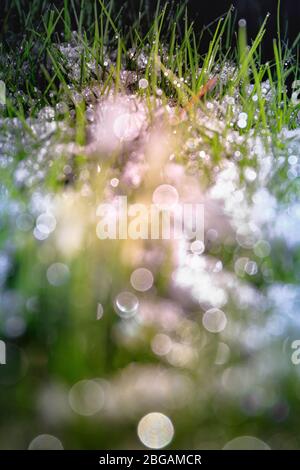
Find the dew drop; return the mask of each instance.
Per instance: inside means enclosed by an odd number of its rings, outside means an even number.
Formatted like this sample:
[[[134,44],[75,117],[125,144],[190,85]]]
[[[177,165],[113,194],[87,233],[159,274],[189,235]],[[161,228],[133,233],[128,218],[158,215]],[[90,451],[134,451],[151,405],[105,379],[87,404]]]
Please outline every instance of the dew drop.
[[[139,306],[139,302],[137,297],[132,293],[130,292],[125,291],[120,293],[119,293],[117,297],[116,298],[115,303],[118,315],[123,318],[129,318],[135,315],[137,312]]]
[[[218,333],[222,332],[225,328],[227,324],[227,319],[225,313],[221,310],[217,308],[213,308],[208,310],[207,310],[203,316],[202,323],[203,321],[203,325],[206,329],[207,330],[212,333]]]
[[[137,433],[139,438],[144,445],[149,448],[154,449],[160,449],[166,447],[172,441],[174,434],[174,428],[171,420],[165,415],[161,413],[156,412],[152,412],[144,416],[140,421],[138,425]]]
[[[151,289],[154,280],[151,271],[145,268],[137,268],[132,274],[130,279],[132,287],[136,290],[142,292],[144,292],[150,289]]]

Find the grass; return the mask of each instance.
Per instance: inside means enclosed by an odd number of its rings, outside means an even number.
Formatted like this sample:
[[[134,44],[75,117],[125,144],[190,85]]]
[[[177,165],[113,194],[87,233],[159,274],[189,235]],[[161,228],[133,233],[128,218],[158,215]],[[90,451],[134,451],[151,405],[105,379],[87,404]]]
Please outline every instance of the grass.
[[[68,85],[79,90],[95,81],[103,85],[104,92],[114,86],[117,92],[121,89],[120,74],[122,68],[135,70],[134,61],[130,60],[129,51],[134,47],[136,54],[147,53],[148,61],[144,74],[150,84],[148,94],[155,94],[157,88],[161,88],[166,98],[174,98],[180,105],[198,93],[205,83],[230,61],[240,62],[240,71],[225,84],[219,83],[214,93],[221,100],[226,93],[232,94],[239,89],[243,98],[243,88],[250,82],[254,83],[253,94],[257,94],[260,110],[259,118],[255,123],[250,119],[248,128],[268,128],[275,132],[290,124],[291,106],[286,87],[287,79],[297,79],[298,39],[289,47],[282,49],[280,36],[274,40],[274,60],[266,64],[261,62],[261,49],[267,25],[267,17],[248,49],[247,42],[246,24],[239,27],[237,34],[237,47],[234,47],[235,40],[234,13],[232,9],[212,25],[196,35],[183,5],[173,9],[173,22],[168,14],[170,8],[167,4],[162,8],[158,4],[154,22],[146,33],[141,26],[142,18],[138,17],[131,28],[121,23],[122,10],[113,18],[113,2],[104,3],[100,0],[91,3],[88,8],[74,2],[65,0],[62,9],[39,1],[33,3],[29,12],[25,12],[21,1],[10,2],[3,28],[5,32],[12,12],[16,15],[18,23],[25,34],[19,46],[21,51],[16,57],[14,46],[10,49],[4,44],[5,52],[15,59],[11,65],[2,70],[6,80],[8,90],[13,97],[8,103],[10,116],[23,114],[24,98],[16,96],[20,91],[25,94],[28,103],[34,103],[29,112],[33,117],[41,107],[57,103],[68,90]],[[80,78],[71,80],[57,45],[62,41],[70,41],[74,24],[77,32],[78,43],[81,50],[80,67]],[[273,114],[268,117],[261,91],[261,84],[265,79],[269,79],[275,91],[272,104]],[[104,65],[105,48],[117,50],[115,62],[110,64],[109,70]],[[211,37],[206,55],[200,54],[202,40]],[[244,96],[245,112],[252,116],[251,102]],[[95,60],[97,73],[91,74],[87,65]],[[185,80],[179,91],[174,84],[175,77]],[[161,74],[162,69],[170,72],[171,81]],[[38,27],[33,25],[38,17]],[[41,95],[38,100],[36,87]],[[24,68],[30,72],[24,76]],[[17,82],[16,77],[20,77],[22,83]]]
[[[299,411],[298,376],[281,344],[298,334],[290,323],[281,335],[266,335],[263,344],[253,347],[270,318],[278,327],[268,290],[281,284],[286,311],[299,279],[299,251],[282,239],[261,239],[248,246],[239,230],[252,223],[246,203],[254,203],[259,189],[267,192],[261,212],[269,212],[267,197],[275,197],[278,211],[293,205],[299,196],[299,183],[286,159],[297,156],[297,145],[283,135],[299,126],[298,117],[300,106],[291,99],[288,84],[298,79],[299,37],[291,44],[280,33],[280,2],[278,8],[278,34],[273,43],[274,57],[265,64],[262,58],[268,16],[253,39],[247,36],[247,23],[238,20],[233,8],[199,32],[195,27],[184,4],[157,4],[154,16],[142,1],[138,16],[131,17],[125,4],[118,11],[114,2],[65,0],[54,4],[44,1],[4,0],[0,53],[0,80],[6,81],[7,105],[1,109],[0,138],[5,158],[0,166],[0,185],[3,201],[0,240],[3,256],[0,261],[1,300],[0,333],[10,344],[15,362],[0,371],[0,383],[8,393],[0,394],[4,420],[0,428],[0,447],[26,447],[36,434],[57,434],[67,448],[138,448],[135,425],[146,412],[159,410],[171,416],[176,429],[173,448],[221,447],[234,436],[254,434],[274,446],[300,447],[295,417]],[[118,177],[120,194],[127,194],[130,201],[145,200],[162,179],[170,160],[184,171],[177,187],[194,192],[184,178],[193,175],[206,196],[216,186],[224,169],[237,171],[237,179],[220,181],[224,206],[231,214],[231,229],[221,240],[206,232],[205,271],[199,284],[199,269],[183,277],[196,298],[213,290],[212,301],[224,291],[227,295],[226,312],[235,328],[214,337],[203,328],[202,317],[210,301],[190,301],[186,291],[173,292],[169,285],[173,277],[173,246],[155,246],[154,254],[146,244],[129,242],[101,245],[94,235],[95,208],[112,190],[110,180]],[[126,166],[140,154],[121,144],[112,151],[93,154],[90,150],[92,124],[87,113],[112,92],[117,100],[131,93],[143,103],[155,130],[157,106],[153,97],[160,97],[166,117],[160,129],[167,128],[168,146],[163,131],[158,146],[151,142],[142,149],[150,163],[146,176],[137,188],[126,181]],[[127,322],[116,317],[115,297],[122,290],[130,289],[129,279],[141,256],[143,261],[154,258],[155,290],[141,295],[139,301],[158,316],[154,321]],[[65,402],[72,385],[79,380],[101,376],[101,387],[113,402],[94,419],[71,412]],[[50,200],[56,209],[57,227],[48,240],[36,240],[32,235],[34,225]],[[49,267],[58,262],[69,268],[69,279],[60,287],[47,282]],[[158,333],[173,340],[175,355],[158,355],[152,348]],[[8,316],[24,320],[25,332],[9,337]],[[231,356],[225,364],[215,365],[214,358],[223,344],[230,346]],[[226,273],[225,286],[218,285],[218,273],[210,268],[219,261]],[[261,167],[271,158],[271,168],[265,181],[261,175]],[[168,330],[162,320],[170,314],[177,326]],[[104,318],[94,323],[99,302],[104,306]],[[147,79],[147,88],[138,86],[141,79]],[[240,266],[251,261],[246,272]],[[238,194],[234,204],[229,197]],[[16,34],[9,35],[13,24]],[[209,44],[204,55],[203,44]]]
[[[44,106],[55,106],[57,102],[68,100],[75,109],[76,142],[82,146],[85,142],[84,100],[78,104],[74,102],[72,94],[96,83],[104,96],[113,87],[116,93],[127,91],[121,80],[121,70],[137,71],[138,79],[145,77],[149,83],[146,93],[150,113],[152,108],[150,97],[157,93],[157,89],[162,90],[162,98],[165,103],[172,101],[180,114],[182,108],[187,109],[190,117],[198,106],[203,107],[206,97],[201,100],[197,98],[210,80],[216,78],[218,83],[208,95],[210,99],[217,98],[221,103],[224,96],[239,94],[243,109],[248,116],[247,127],[240,133],[247,133],[251,130],[260,134],[262,129],[274,140],[283,128],[292,127],[299,106],[293,106],[289,98],[286,83],[297,80],[298,41],[282,50],[279,25],[278,38],[274,40],[274,60],[264,64],[260,58],[268,18],[263,22],[257,35],[248,48],[246,24],[235,28],[235,12],[231,10],[197,35],[183,5],[171,8],[167,4],[162,8],[158,3],[153,23],[147,31],[142,27],[143,19],[141,14],[129,28],[122,21],[122,10],[115,16],[113,2],[94,1],[88,8],[79,3],[65,0],[61,8],[35,1],[29,12],[24,13],[24,6],[18,1],[10,2],[6,19],[9,23],[9,15],[17,15],[17,21],[25,33],[20,46],[21,53],[16,56],[15,51],[16,43],[10,50],[6,46],[4,53],[14,60],[5,63],[2,72],[8,91],[6,114],[10,117],[18,116],[30,133],[30,129],[26,124],[26,116],[35,117]],[[79,69],[76,77],[72,78],[65,59],[57,45],[72,38],[74,26],[76,31],[76,41],[80,50]],[[216,134],[209,144],[216,163],[222,153],[220,137]],[[239,70],[225,81],[219,78],[230,64],[239,63]],[[234,109],[228,106],[225,133],[231,131],[232,122],[235,118]],[[267,101],[262,91],[265,79],[270,81],[272,99]],[[145,56],[147,64],[144,70],[138,70],[134,57]],[[199,53],[203,39],[210,44],[205,55]],[[105,57],[112,51],[116,51],[115,60],[106,65]],[[254,84],[249,98],[245,90],[250,83]],[[93,73],[89,67],[91,63],[95,64]],[[251,99],[257,95],[257,103]],[[136,90],[140,95],[146,92]],[[259,114],[255,113],[258,104]],[[7,27],[4,21],[3,30]]]

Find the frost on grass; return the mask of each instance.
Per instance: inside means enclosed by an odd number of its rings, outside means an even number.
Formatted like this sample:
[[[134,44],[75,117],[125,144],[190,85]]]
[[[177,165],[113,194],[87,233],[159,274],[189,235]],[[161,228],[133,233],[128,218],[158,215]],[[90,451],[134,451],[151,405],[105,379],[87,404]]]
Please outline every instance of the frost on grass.
[[[247,99],[252,101],[253,111],[251,115],[245,112],[239,92],[206,100],[189,115],[161,92],[153,96],[143,75],[147,66],[146,55],[130,50],[128,56],[138,64],[137,72],[121,70],[122,91],[101,92],[106,71],[115,59],[107,53],[104,58],[104,69],[91,60],[86,72],[101,82],[80,89],[72,84],[64,99],[55,106],[43,108],[35,119],[2,118],[0,140],[1,198],[0,209],[6,237],[0,259],[1,306],[4,312],[4,331],[8,337],[22,336],[30,326],[16,327],[26,311],[26,321],[36,315],[35,302],[44,302],[41,293],[45,288],[70,290],[72,311],[77,321],[83,321],[88,301],[95,302],[95,320],[116,313],[118,320],[111,325],[111,340],[117,347],[131,351],[143,347],[164,365],[158,369],[155,365],[126,367],[107,382],[96,382],[84,388],[83,394],[93,394],[94,389],[101,389],[101,408],[106,418],[135,416],[158,405],[177,410],[200,399],[195,392],[201,386],[201,401],[206,404],[214,393],[218,399],[235,401],[239,396],[241,409],[248,415],[257,415],[266,410],[274,414],[283,401],[280,392],[273,390],[273,382],[283,376],[285,358],[278,350],[278,345],[300,322],[294,312],[299,301],[299,288],[289,276],[300,240],[298,231],[300,214],[295,188],[299,172],[299,130],[283,130],[275,139],[265,128],[258,132],[254,125],[259,117],[259,100],[251,85],[246,89]],[[135,202],[151,201],[157,187],[164,184],[176,189],[181,202],[203,203],[205,208],[205,238],[200,248],[191,241],[125,241],[121,243],[100,242],[96,236],[96,207],[103,202],[115,204],[118,196],[125,195]],[[9,284],[9,278],[23,249],[38,260],[23,269],[27,277],[34,267],[34,287],[20,292]],[[77,83],[80,79],[80,46],[70,44],[59,45],[70,80]],[[215,69],[224,85],[236,74],[236,67],[227,63],[222,70]],[[261,86],[268,113],[272,113],[272,89],[268,81]],[[79,141],[76,113],[82,104],[84,140]],[[282,278],[277,275],[276,266],[284,262]],[[74,410],[83,409],[80,396]],[[137,272],[147,274],[148,281],[137,276]],[[233,360],[237,355],[242,358],[237,366]],[[16,198],[12,186],[21,192]],[[148,288],[136,288],[144,281]],[[130,282],[135,292],[128,292]],[[159,281],[165,286],[158,290]]]

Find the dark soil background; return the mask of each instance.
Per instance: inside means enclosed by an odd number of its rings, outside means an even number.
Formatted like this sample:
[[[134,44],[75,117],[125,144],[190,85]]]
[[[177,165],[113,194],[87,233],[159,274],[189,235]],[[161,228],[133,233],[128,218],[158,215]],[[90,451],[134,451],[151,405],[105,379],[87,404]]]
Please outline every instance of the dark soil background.
[[[268,22],[268,29],[266,37],[264,54],[271,54],[272,50],[272,39],[277,35],[277,10],[278,0],[187,0],[188,10],[190,18],[201,28],[205,25],[209,24],[229,9],[231,4],[235,6],[237,18],[247,18],[249,37],[254,37],[261,23],[268,12],[272,14]],[[0,32],[2,39],[5,39],[5,34],[12,32],[20,33],[20,25],[18,19],[19,14],[18,9],[15,4],[19,2],[25,14],[29,9],[33,2],[28,0],[18,0],[18,2],[11,0],[1,0],[0,17]],[[281,24],[283,37],[287,37],[291,41],[299,34],[300,0],[281,0]],[[150,17],[156,6],[156,0],[128,0],[129,7],[124,9],[123,16],[124,23],[129,23],[133,15],[138,13],[142,2],[142,11],[147,11]],[[45,10],[55,4],[59,9],[63,4],[63,0],[49,1],[40,0],[41,10]],[[124,5],[124,1],[120,0],[116,0],[117,11]],[[180,0],[175,0],[167,2],[177,5],[184,3]],[[85,3],[94,3],[94,0],[86,0]],[[159,4],[163,5],[167,1],[161,0]],[[38,19],[39,12],[37,7],[36,15]],[[78,0],[74,0],[75,5]]]

